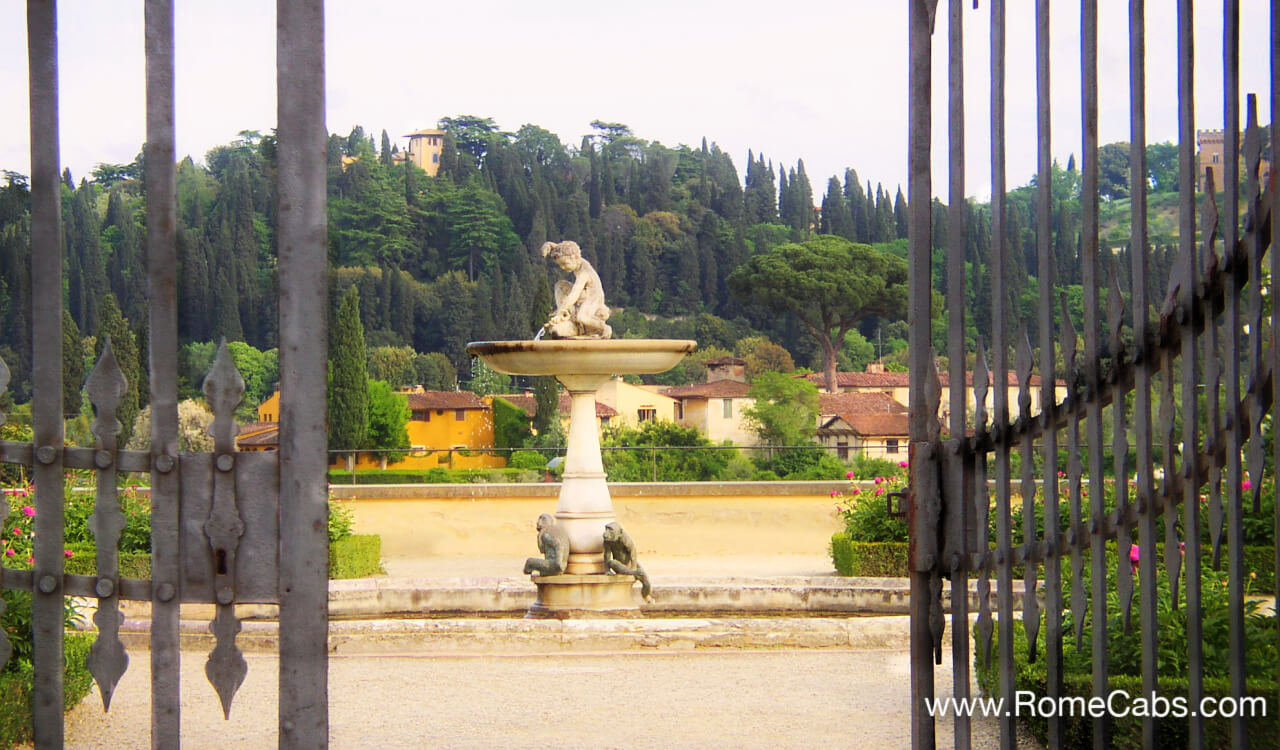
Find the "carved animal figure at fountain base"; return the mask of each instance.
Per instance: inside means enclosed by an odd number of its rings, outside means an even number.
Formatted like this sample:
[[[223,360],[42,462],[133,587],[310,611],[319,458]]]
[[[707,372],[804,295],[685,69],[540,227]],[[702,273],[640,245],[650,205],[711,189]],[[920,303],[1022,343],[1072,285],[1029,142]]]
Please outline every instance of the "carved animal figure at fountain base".
[[[641,592],[645,601],[652,603],[651,584],[647,575],[638,561],[634,542],[618,522],[611,522],[606,524],[603,536],[604,560],[607,573],[611,575],[620,574],[633,577],[641,583]]]
[[[543,577],[560,575],[567,568],[570,549],[570,539],[564,528],[557,523],[553,515],[545,513],[539,516],[536,527],[538,532],[538,549],[544,556],[528,558],[523,569],[525,574],[536,574]]]

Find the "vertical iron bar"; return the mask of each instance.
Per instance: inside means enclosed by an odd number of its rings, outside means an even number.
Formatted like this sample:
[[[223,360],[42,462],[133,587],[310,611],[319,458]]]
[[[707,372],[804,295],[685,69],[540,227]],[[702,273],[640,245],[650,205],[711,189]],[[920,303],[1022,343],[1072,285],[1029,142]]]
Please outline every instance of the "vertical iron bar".
[[[1195,220],[1194,212],[1195,186],[1193,59],[1193,0],[1178,0],[1178,53],[1180,204],[1179,251],[1185,262],[1184,269],[1193,269]],[[1198,526],[1190,525],[1198,519],[1195,471],[1184,472],[1184,497],[1192,498],[1185,509],[1184,543],[1186,547],[1185,577],[1188,632],[1189,700],[1192,706],[1198,706],[1203,694],[1203,664]],[[1194,388],[1195,352],[1186,348],[1191,339],[1184,336],[1183,358],[1184,398],[1183,464],[1188,468],[1194,465],[1194,430],[1186,427],[1186,413],[1194,414],[1194,389],[1189,405],[1186,397],[1187,387]],[[1189,747],[1203,747],[1203,723],[1197,712],[1193,712],[1190,722]],[[1186,324],[1189,328],[1194,311],[1189,305],[1194,296],[1193,272],[1184,283],[1188,288],[1175,303],[1188,304]],[[1164,512],[1176,517],[1174,507],[1167,507]],[[1166,454],[1172,453],[1173,445],[1166,445]],[[1172,492],[1166,495],[1171,502],[1176,500]],[[1166,467],[1175,463],[1166,457]],[[1231,351],[1239,351],[1234,344]]]
[[[1274,296],[1276,280],[1280,278],[1280,192],[1274,171],[1280,162],[1280,83],[1280,0],[1271,0],[1271,28],[1270,51],[1271,68],[1270,95],[1270,146],[1272,177],[1268,190],[1271,199],[1270,224],[1271,289]],[[1273,379],[1273,421],[1275,411],[1280,405],[1280,339],[1280,306],[1272,301],[1271,336],[1270,342]],[[1272,481],[1275,494],[1273,529],[1276,542],[1274,546],[1274,581],[1280,581],[1280,481]],[[1280,467],[1280,441],[1274,441],[1274,451],[1273,472]],[[1280,687],[1280,657],[1276,665],[1276,683]],[[1276,632],[1277,652],[1280,655],[1280,627]]]
[[[1045,560],[1046,637],[1045,644],[1047,695],[1056,703],[1062,692],[1062,600],[1060,551],[1058,536],[1060,525],[1058,482],[1058,432],[1054,425],[1056,398],[1055,356],[1053,322],[1053,293],[1056,283],[1051,237],[1052,185],[1050,58],[1050,0],[1036,0],[1037,120],[1038,142],[1037,249],[1038,254],[1040,371],[1042,382],[1041,398],[1043,503],[1045,511],[1044,537],[1050,548]],[[1062,743],[1062,722],[1060,716],[1053,712],[1048,719],[1048,746],[1059,747]]]
[[[948,17],[949,143],[948,240],[947,263],[949,394],[949,432],[956,445],[961,445],[966,432],[966,410],[964,313],[966,293],[964,248],[966,196],[965,191],[963,18],[964,0],[950,0]],[[946,484],[948,491],[948,517],[954,525],[949,537],[961,544],[960,554],[952,556],[951,588],[953,671],[953,691],[958,700],[970,697],[969,620],[968,582],[969,560],[970,493],[965,481],[966,467],[962,461],[952,461]],[[969,750],[971,739],[970,716],[957,711],[954,721],[955,750]]]
[[[1229,620],[1229,670],[1232,695],[1238,697],[1244,695],[1245,679],[1243,598],[1244,594],[1243,535],[1242,522],[1243,504],[1241,451],[1243,447],[1244,427],[1241,423],[1241,376],[1239,355],[1241,351],[1240,293],[1229,287],[1226,310],[1227,350],[1227,452],[1228,485],[1227,544],[1229,580],[1228,600]],[[1239,0],[1224,0],[1223,35],[1224,157],[1224,213],[1221,223],[1228,269],[1233,277],[1246,259],[1238,244],[1240,131],[1239,91]],[[1190,554],[1192,529],[1187,529],[1189,617],[1198,620],[1199,609],[1190,609],[1192,578],[1198,579],[1198,571]],[[1245,719],[1241,716],[1232,719],[1232,748],[1245,748],[1247,742]],[[1194,637],[1199,635],[1188,629],[1193,647],[1199,646]],[[1198,733],[1193,717],[1192,736],[1193,742]],[[1184,221],[1183,231],[1189,229]]]
[[[148,0],[145,7],[147,78],[146,198],[149,316],[149,355],[151,400],[152,602],[150,649],[152,712],[151,741],[153,749],[180,747],[180,695],[179,588],[180,584],[178,431],[177,420],[176,177],[174,135],[174,12],[172,0]]]
[[[327,360],[327,265],[325,168],[326,158],[324,35],[324,0],[277,0],[278,195],[281,414],[280,463],[280,612],[279,747],[294,750],[328,747],[327,626],[327,489],[325,481],[326,418],[324,404]]]
[[[1152,507],[1152,486],[1151,377],[1149,348],[1153,343],[1149,329],[1147,220],[1145,94],[1145,0],[1130,0],[1130,134],[1131,233],[1130,244],[1132,287],[1131,296],[1133,327],[1135,373],[1133,422],[1136,447],[1137,500],[1139,520],[1139,602],[1143,695],[1151,697],[1157,690],[1158,649],[1157,632],[1156,509]],[[1144,716],[1142,730],[1144,747],[1155,747],[1155,717]]]
[[[928,439],[928,421],[937,417],[926,413],[925,379],[930,371],[929,327],[931,296],[931,247],[932,191],[930,170],[932,23],[936,0],[913,0],[910,5],[909,32],[910,55],[909,82],[909,317],[911,349],[910,374],[910,438],[912,445]],[[934,724],[924,705],[934,698],[933,647],[929,621],[931,610],[930,575],[912,565],[910,584],[911,609],[910,636],[912,743],[913,750],[932,750],[935,746]],[[912,455],[911,468],[913,485],[924,464]],[[911,545],[920,544],[913,531]],[[912,493],[913,504],[919,500]]]
[[[1081,209],[1082,213],[1082,235],[1081,239],[1085,326],[1087,415],[1088,419],[1092,625],[1091,633],[1093,697],[1105,698],[1108,690],[1106,540],[1103,475],[1103,437],[1100,366],[1102,352],[1099,337],[1099,294],[1100,280],[1098,230],[1098,181],[1097,0],[1081,0],[1082,123],[1083,141]],[[1106,716],[1099,716],[1093,720],[1094,748],[1100,750],[1109,745],[1110,728]]]
[[[991,184],[992,336],[994,402],[993,421],[996,432],[996,497],[997,527],[999,680],[1001,695],[1007,702],[1015,692],[1014,633],[1012,577],[1013,555],[1011,529],[1008,384],[1008,338],[1006,315],[1006,292],[1004,280],[1006,258],[1005,225],[1006,194],[1005,177],[1005,0],[993,0],[991,8],[990,55]],[[1000,743],[1004,750],[1016,747],[1015,719],[1010,715],[1000,717]]]
[[[62,457],[63,441],[62,402],[62,254],[60,210],[57,13],[55,0],[32,0],[27,7],[30,94],[32,303],[33,393],[32,409],[35,461],[33,467],[36,499],[33,611],[34,679],[32,700],[34,739],[37,748],[60,748],[63,742],[63,659],[64,605],[62,580],[64,569],[62,542],[64,531]]]

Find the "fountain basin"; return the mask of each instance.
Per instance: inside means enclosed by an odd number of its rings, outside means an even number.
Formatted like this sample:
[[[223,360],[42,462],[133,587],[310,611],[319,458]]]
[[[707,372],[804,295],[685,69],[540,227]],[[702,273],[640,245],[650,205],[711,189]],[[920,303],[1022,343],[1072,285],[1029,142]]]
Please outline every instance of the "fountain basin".
[[[486,341],[469,343],[466,350],[471,355],[480,357],[490,368],[506,374],[545,376],[604,376],[660,373],[670,369],[697,346],[693,340],[641,339],[578,340],[572,339],[534,341]]]

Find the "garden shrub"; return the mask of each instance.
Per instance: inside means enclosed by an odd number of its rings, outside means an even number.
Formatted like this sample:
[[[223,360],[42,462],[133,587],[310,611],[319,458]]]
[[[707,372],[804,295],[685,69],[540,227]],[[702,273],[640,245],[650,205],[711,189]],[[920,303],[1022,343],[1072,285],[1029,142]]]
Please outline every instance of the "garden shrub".
[[[909,575],[907,552],[909,545],[905,542],[862,542],[851,539],[847,532],[838,532],[831,537],[830,552],[834,566],[838,573],[845,576],[882,577],[905,577]]]
[[[353,534],[330,543],[329,550],[329,579],[338,579],[361,578],[379,574],[383,572],[380,561],[381,540],[378,535]]]
[[[520,450],[512,453],[508,460],[508,468],[541,471],[545,469],[547,460],[540,452],[531,450]]]
[[[31,705],[31,693],[34,675],[30,660],[17,660],[10,658],[10,665],[0,672],[0,748],[7,749],[32,740],[33,732]],[[87,666],[87,657],[95,635],[91,633],[70,633],[65,636],[64,645],[65,667],[63,680],[64,688],[64,710],[68,711],[80,703],[90,691],[93,681]]]

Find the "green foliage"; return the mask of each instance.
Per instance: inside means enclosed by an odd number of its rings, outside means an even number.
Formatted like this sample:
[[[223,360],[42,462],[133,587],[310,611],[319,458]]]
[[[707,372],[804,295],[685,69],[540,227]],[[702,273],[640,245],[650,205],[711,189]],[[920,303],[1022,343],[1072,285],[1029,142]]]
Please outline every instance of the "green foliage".
[[[128,320],[124,318],[113,294],[107,294],[103,300],[96,340],[95,361],[102,356],[106,341],[110,341],[114,356],[126,380],[126,388],[116,415],[122,427],[118,437],[120,444],[128,443],[139,408],[139,364],[137,343]]]
[[[380,574],[384,572],[381,565],[381,538],[377,535],[357,535],[353,534],[331,542],[329,546],[329,579],[334,580],[341,579],[362,578]]]
[[[384,381],[370,380],[368,384],[368,426],[365,447],[373,449],[390,450],[391,452],[377,454],[392,462],[402,460],[406,453],[401,450],[410,448],[407,425],[411,415],[408,404],[407,398],[404,394],[393,392],[391,386]]]
[[[331,501],[328,504],[328,539],[331,545],[336,542],[351,536],[354,523],[354,509],[348,504]]]
[[[605,471],[610,481],[620,482],[675,481],[704,481],[717,478],[729,463],[729,451],[688,449],[713,445],[694,428],[684,427],[665,421],[644,422],[638,429],[622,426],[607,431],[602,442]],[[651,447],[659,449],[647,452],[642,450],[606,450],[613,447]],[[685,448],[685,450],[672,450],[668,448]]]
[[[495,447],[499,449],[510,449],[522,447],[528,443],[532,436],[530,419],[524,410],[501,398],[493,398],[492,407],[494,421]],[[511,457],[514,461],[515,456],[524,453],[519,451]]]
[[[734,348],[735,354],[745,360],[745,374],[748,382],[752,382],[765,372],[790,373],[796,369],[792,356],[784,348],[761,336],[753,336],[738,340]]]
[[[451,361],[444,355],[438,352],[432,352],[427,354],[414,354],[413,363],[416,382],[426,390],[443,390],[447,391],[456,390],[457,386],[457,373]]]
[[[891,319],[905,317],[907,269],[905,260],[835,236],[822,235],[801,243],[781,245],[764,254],[754,256],[728,276],[728,286],[743,303],[757,304],[779,313],[789,313],[799,320],[803,328],[821,347],[824,364],[829,376],[833,377],[837,349],[847,332],[860,321],[869,317]],[[834,392],[834,382],[827,382],[828,390]]]
[[[472,360],[472,377],[465,385],[466,389],[479,396],[510,392],[512,380],[510,376],[489,368],[482,360],[477,358]]]
[[[344,296],[331,332],[330,353],[330,374],[328,392],[329,446],[331,450],[353,450],[364,447],[368,432],[369,420],[368,384],[363,327],[360,320],[360,300],[357,288],[353,285]]]
[[[415,353],[411,347],[376,346],[368,348],[368,375],[371,380],[379,380],[388,382],[392,388],[401,388],[417,384],[417,374],[414,367]]]
[[[10,660],[12,667],[0,672],[0,747],[8,748],[29,742],[33,737],[31,704],[32,700],[31,687],[34,680],[34,672],[30,660]],[[72,633],[65,636],[64,644],[63,705],[65,711],[69,711],[81,702],[90,691],[93,680],[87,666],[87,657],[95,636],[91,633]]]
[[[800,446],[809,444],[817,428],[818,394],[816,386],[806,380],[777,372],[762,372],[757,376],[748,393],[754,404],[744,410],[743,415],[747,426],[758,434],[763,444],[777,446]]]
[[[837,533],[832,536],[829,551],[835,568],[839,575],[869,577],[905,577],[909,575],[908,558],[908,545],[905,541],[897,542],[869,542],[859,541],[847,531]]]
[[[542,481],[541,471],[517,468],[473,469],[449,469],[440,467],[422,470],[357,470],[354,484],[382,485],[387,484],[454,484],[477,483],[529,483]],[[352,485],[352,472],[344,470],[330,470],[328,474],[329,482],[336,485]]]
[[[889,492],[898,491],[904,488],[905,482],[900,476],[876,477],[870,484],[856,483],[845,493],[833,493],[836,505],[836,512],[845,524],[845,532],[852,540],[860,542],[905,542],[909,539],[906,519],[890,516],[887,496]]]
[[[508,468],[541,471],[545,469],[547,459],[539,452],[530,450],[514,451],[508,459]]]
[[[560,386],[557,380],[550,376],[538,376],[533,379],[533,389],[535,402],[535,410],[532,422],[532,431],[541,436],[546,436],[558,429],[562,431],[559,406]]]

